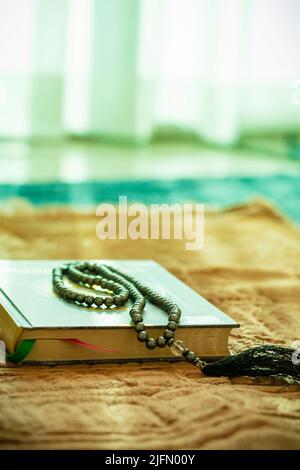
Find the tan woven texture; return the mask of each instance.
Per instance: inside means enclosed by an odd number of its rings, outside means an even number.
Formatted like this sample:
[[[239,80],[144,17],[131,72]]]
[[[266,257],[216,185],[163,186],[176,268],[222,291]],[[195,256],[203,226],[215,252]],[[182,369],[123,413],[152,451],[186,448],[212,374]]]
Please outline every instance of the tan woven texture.
[[[300,387],[268,379],[258,380],[243,377],[234,379],[203,377],[196,368],[186,364],[151,363],[135,364],[115,365],[36,367],[0,367],[0,439],[2,448],[62,448],[115,449],[137,448],[180,449],[188,448],[211,449],[300,449]],[[58,259],[62,258],[83,259],[94,258],[152,259],[156,260],[221,309],[240,322],[241,328],[233,332],[230,342],[231,351],[264,342],[289,345],[300,337],[300,232],[265,203],[255,202],[222,212],[208,213],[205,218],[205,242],[203,251],[191,252],[184,250],[184,241],[176,240],[99,241],[96,236],[96,224],[98,220],[94,212],[72,212],[68,209],[34,209],[26,204],[2,210],[0,226],[0,257],[4,259]]]

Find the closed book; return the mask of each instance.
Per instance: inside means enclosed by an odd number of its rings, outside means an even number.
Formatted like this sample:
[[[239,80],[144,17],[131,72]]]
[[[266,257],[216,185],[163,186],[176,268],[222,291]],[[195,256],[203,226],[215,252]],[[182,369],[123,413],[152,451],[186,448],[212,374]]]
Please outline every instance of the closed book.
[[[48,363],[82,361],[94,362],[103,361],[156,360],[167,360],[176,359],[169,347],[148,350],[144,344],[138,341],[129,314],[131,306],[130,299],[123,307],[86,307],[67,302],[54,292],[52,286],[52,269],[61,266],[66,260],[48,261],[0,261],[0,337],[5,343],[9,354],[13,353],[24,340],[35,340],[34,345],[23,362]],[[172,300],[180,307],[182,314],[175,338],[181,340],[202,358],[212,360],[228,355],[228,339],[231,329],[239,326],[236,322],[186,285],[158,264],[150,260],[89,260],[94,263],[110,265],[133,276],[156,291]],[[168,321],[167,314],[158,307],[147,301],[144,311],[144,323],[149,334],[154,338],[162,334]],[[90,294],[91,290],[83,286],[76,285],[66,279],[66,283],[82,293]],[[100,286],[94,286],[94,290],[104,291]]]

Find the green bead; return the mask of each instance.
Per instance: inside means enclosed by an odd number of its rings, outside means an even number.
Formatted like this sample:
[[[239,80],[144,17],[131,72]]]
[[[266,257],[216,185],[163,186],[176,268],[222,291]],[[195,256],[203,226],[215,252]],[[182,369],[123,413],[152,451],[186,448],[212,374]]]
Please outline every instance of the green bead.
[[[148,333],[144,330],[140,331],[137,335],[137,339],[141,342],[145,342],[146,341],[148,337]]]
[[[145,327],[144,323],[140,322],[138,324],[137,322],[134,326],[134,327],[137,332],[142,331],[143,331]]]
[[[82,294],[77,294],[76,298],[75,300],[80,303],[83,303],[85,299],[85,296]]]
[[[174,336],[174,332],[170,330],[166,329],[164,333],[164,336],[167,340],[173,337]]]
[[[172,322],[170,321],[178,323],[180,319],[180,316],[177,314],[173,314],[169,315],[169,321]]]
[[[170,330],[175,331],[177,329],[177,325],[176,322],[171,321],[167,324],[167,328]]]
[[[181,315],[181,311],[180,308],[176,306],[176,308],[174,305],[174,308],[173,306],[169,312],[169,315],[175,314],[179,316],[179,319]]]
[[[133,315],[132,319],[134,323],[142,322],[143,320],[143,316],[140,314],[137,314]]]
[[[185,359],[189,362],[193,362],[195,360],[196,356],[196,354],[194,352],[190,351],[188,351],[185,355]]]
[[[167,342],[165,338],[162,336],[161,336],[156,339],[156,343],[158,347],[163,348],[165,345],[166,347]]]
[[[94,300],[95,299],[91,296],[85,296],[84,302],[89,306],[91,306],[93,304]]]
[[[129,312],[130,317],[133,319],[133,316],[137,314],[139,315],[140,314],[140,310],[139,310],[136,308],[132,308]]]
[[[122,306],[124,302],[123,301],[121,297],[122,296],[114,296],[113,301],[114,299],[114,304],[117,306]]]
[[[143,309],[145,307],[146,301],[144,297],[142,297],[138,299],[137,302],[139,308]]]
[[[103,304],[104,300],[102,297],[95,297],[94,303],[99,307]]]
[[[60,295],[65,298],[66,298],[67,292],[68,294],[68,289],[66,287],[62,287],[60,291]]]
[[[68,299],[71,301],[75,301],[75,300],[77,296],[77,295],[76,293],[71,291],[68,295]]]
[[[107,307],[111,307],[113,305],[114,301],[112,297],[109,297],[105,298],[104,302]]]
[[[156,342],[154,338],[148,338],[146,342],[146,347],[149,349],[154,349],[156,346]]]

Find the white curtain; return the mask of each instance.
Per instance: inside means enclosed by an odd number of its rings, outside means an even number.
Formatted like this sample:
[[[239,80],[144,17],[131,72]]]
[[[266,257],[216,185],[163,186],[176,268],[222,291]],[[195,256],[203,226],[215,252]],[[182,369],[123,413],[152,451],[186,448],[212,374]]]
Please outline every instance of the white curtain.
[[[156,130],[170,129],[194,133],[205,140],[219,144],[232,144],[246,133],[281,132],[298,132],[300,120],[300,55],[298,49],[300,41],[300,0],[0,0],[0,138],[54,137],[59,138],[65,135],[97,136],[117,140],[148,141]]]

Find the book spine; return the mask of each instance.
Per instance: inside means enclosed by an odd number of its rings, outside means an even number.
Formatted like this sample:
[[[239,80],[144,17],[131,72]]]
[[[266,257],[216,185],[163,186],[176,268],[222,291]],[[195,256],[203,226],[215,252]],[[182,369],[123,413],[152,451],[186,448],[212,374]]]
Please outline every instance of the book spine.
[[[16,348],[16,346],[23,332],[23,328],[17,326],[9,314],[0,303],[0,338],[5,342],[8,353],[12,353]]]

